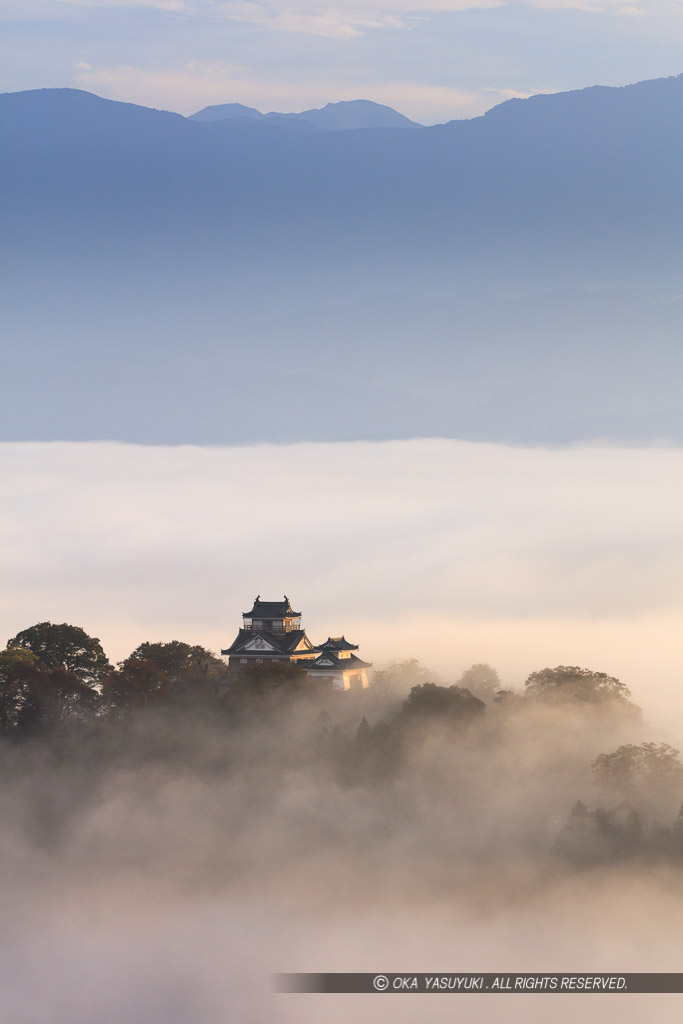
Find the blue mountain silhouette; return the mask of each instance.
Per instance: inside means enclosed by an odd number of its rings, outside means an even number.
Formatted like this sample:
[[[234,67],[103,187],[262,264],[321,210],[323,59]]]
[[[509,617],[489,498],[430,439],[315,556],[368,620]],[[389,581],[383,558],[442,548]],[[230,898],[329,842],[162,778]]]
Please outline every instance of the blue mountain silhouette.
[[[568,441],[586,437],[683,438],[680,388],[683,239],[683,76],[620,88],[594,88],[503,103],[482,117],[430,127],[412,125],[341,128],[344,103],[298,114],[205,120],[102,99],[76,90],[43,90],[0,95],[2,244],[5,288],[0,427],[3,438],[124,438],[129,440],[211,442],[414,436],[428,434],[520,441]],[[332,107],[326,126],[314,122]]]

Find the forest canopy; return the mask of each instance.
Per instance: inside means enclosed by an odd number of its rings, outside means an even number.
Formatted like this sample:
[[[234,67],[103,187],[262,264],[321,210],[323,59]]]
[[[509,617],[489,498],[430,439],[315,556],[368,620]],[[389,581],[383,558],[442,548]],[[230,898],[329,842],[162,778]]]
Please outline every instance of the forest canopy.
[[[172,772],[227,773],[226,778],[249,773],[259,758],[274,787],[294,769],[308,782],[354,792],[385,793],[390,814],[399,813],[397,799],[434,799],[433,790],[470,820],[480,819],[503,836],[511,828],[507,807],[517,807],[520,828],[549,855],[580,865],[617,857],[683,857],[679,811],[683,797],[683,767],[678,749],[651,737],[625,683],[602,671],[574,666],[546,667],[530,674],[522,689],[502,689],[498,671],[481,661],[449,683],[412,659],[377,670],[368,690],[346,693],[309,676],[297,663],[252,663],[230,673],[224,660],[202,646],[182,641],[144,641],[116,666],[110,663],[99,641],[79,626],[41,622],[16,634],[0,654],[0,768],[10,749],[31,760],[40,749],[94,778],[126,763],[131,771],[154,762]]]

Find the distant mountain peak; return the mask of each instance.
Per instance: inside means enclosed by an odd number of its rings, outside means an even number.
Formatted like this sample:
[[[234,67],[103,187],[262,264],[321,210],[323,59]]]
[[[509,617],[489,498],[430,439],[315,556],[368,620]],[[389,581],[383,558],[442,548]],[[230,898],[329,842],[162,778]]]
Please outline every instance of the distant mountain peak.
[[[415,122],[388,106],[364,99],[330,102],[323,107],[307,110],[300,113],[280,116],[297,117],[328,130],[347,130],[361,128],[396,127],[407,127],[416,126]]]
[[[237,103],[229,103],[207,107],[190,116],[192,120],[207,122],[242,119],[284,122],[301,122],[321,130],[339,131],[366,128],[404,127],[422,127],[415,122],[388,106],[364,99],[346,101],[329,102],[323,108],[314,108],[297,113],[287,113],[272,111],[264,114],[256,109]]]
[[[257,120],[262,119],[264,115],[256,109],[249,107],[237,102],[208,106],[190,116],[191,120],[206,122],[236,119],[242,119]]]

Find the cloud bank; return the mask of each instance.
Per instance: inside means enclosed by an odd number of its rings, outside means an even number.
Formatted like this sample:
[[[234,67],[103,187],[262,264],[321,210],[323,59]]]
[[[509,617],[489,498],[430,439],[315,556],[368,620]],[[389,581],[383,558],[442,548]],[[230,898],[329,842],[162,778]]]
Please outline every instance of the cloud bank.
[[[619,675],[653,718],[668,722],[683,667],[679,641],[683,561],[683,453],[680,449],[587,447],[562,450],[530,449],[439,440],[401,442],[217,448],[127,446],[114,443],[0,445],[2,508],[0,543],[3,640],[38,620],[70,621],[99,636],[111,658],[124,658],[141,640],[180,639],[218,649],[232,641],[243,608],[255,595],[288,594],[304,614],[304,623],[315,640],[345,630],[375,664],[414,655],[450,679],[476,660],[498,666],[506,686],[520,686],[528,673],[546,664],[580,663]]]
[[[343,1024],[351,1014],[383,1023],[454,1020],[461,1003],[356,997],[274,996],[268,989],[272,971],[675,971],[679,965],[681,856],[593,860],[589,835],[580,867],[554,850],[577,797],[596,806],[590,763],[626,738],[662,739],[630,716],[595,714],[595,707],[503,703],[466,725],[402,732],[394,699],[379,688],[328,702],[347,735],[322,730],[316,699],[246,717],[211,703],[209,715],[183,705],[119,722],[114,718],[28,742],[0,744],[0,989],[5,1020],[46,1024],[212,1024],[229,1019],[249,1024]],[[546,663],[584,660],[620,675],[647,710],[661,701],[671,728],[679,705],[683,450],[588,447],[552,451],[432,440],[406,442],[211,448],[44,443],[0,445],[0,551],[2,639],[38,619],[70,620],[99,635],[112,656],[125,655],[143,639],[182,639],[219,646],[231,638],[252,597],[290,595],[315,638],[345,629],[371,658],[416,655],[456,674],[474,659],[496,663],[508,685]],[[580,995],[552,1001],[552,1019],[569,1022],[587,1010],[591,1020],[641,1022],[645,1003],[652,1019],[674,1019],[674,996]],[[487,993],[467,1002],[467,1020],[548,1021],[550,1006],[541,993],[502,1000]],[[666,791],[666,814],[644,807],[644,836],[652,842],[674,822],[682,796]],[[393,732],[356,732],[361,714],[394,722]]]

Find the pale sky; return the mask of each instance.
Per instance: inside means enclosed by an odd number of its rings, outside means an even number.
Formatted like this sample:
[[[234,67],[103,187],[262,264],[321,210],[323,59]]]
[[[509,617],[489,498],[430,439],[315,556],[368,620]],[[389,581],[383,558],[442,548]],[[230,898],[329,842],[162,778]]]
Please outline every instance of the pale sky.
[[[683,607],[683,449],[586,446],[556,450],[438,440],[396,442],[217,448],[142,446],[111,443],[33,443],[0,445],[0,644],[37,621],[70,622],[99,637],[112,661],[124,658],[142,641],[179,640],[218,649],[230,645],[256,593],[269,600],[288,594],[314,643],[344,632],[375,665],[415,656],[451,683],[472,663],[486,661],[498,668],[505,686],[521,687],[528,673],[546,666],[577,664],[619,676],[654,723],[673,729],[678,746],[683,742],[683,653],[680,642]]]
[[[507,97],[579,88],[595,84],[618,85],[683,73],[683,4],[678,0],[429,0],[421,5],[414,0],[0,0],[0,92],[47,87],[78,87],[101,95],[190,114],[208,104],[237,101],[264,110],[296,111],[342,99],[364,98],[388,104],[424,124],[478,115]]]

